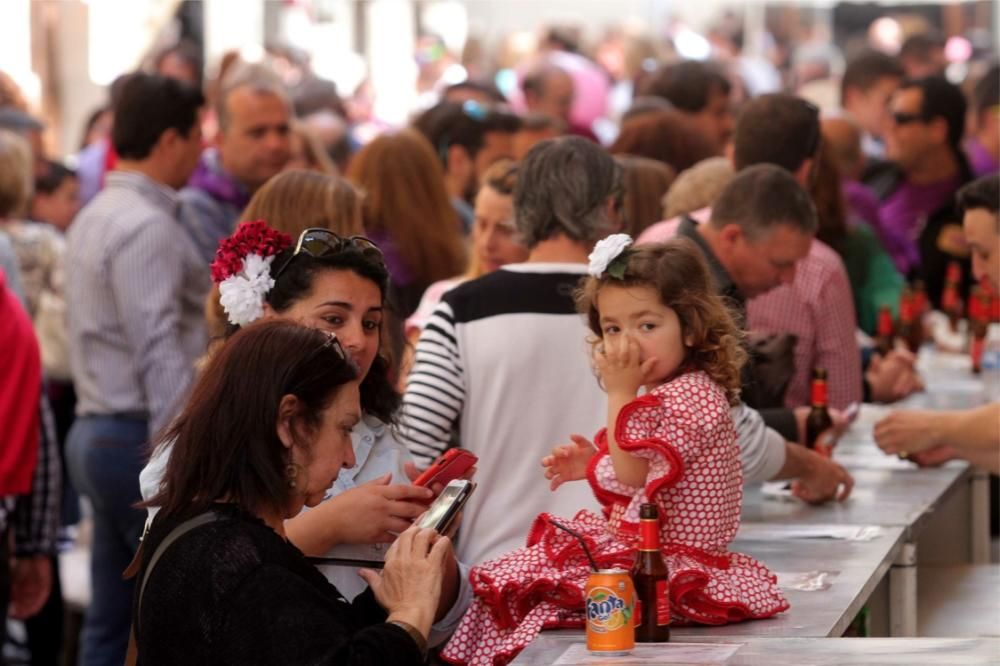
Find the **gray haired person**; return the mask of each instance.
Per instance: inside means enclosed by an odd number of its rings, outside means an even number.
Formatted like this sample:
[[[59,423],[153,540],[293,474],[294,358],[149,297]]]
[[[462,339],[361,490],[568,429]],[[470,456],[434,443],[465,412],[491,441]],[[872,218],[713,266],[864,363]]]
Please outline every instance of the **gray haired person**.
[[[461,433],[459,445],[479,456],[480,488],[465,507],[458,552],[462,560],[475,565],[522,545],[529,525],[542,509],[569,516],[583,508],[597,510],[596,502],[586,485],[567,484],[550,493],[538,461],[573,432],[594,433],[602,424],[607,399],[595,380],[588,361],[587,327],[574,308],[573,292],[587,268],[587,258],[597,240],[620,229],[619,210],[623,196],[621,170],[607,152],[594,143],[574,136],[540,142],[526,154],[514,194],[515,222],[530,251],[527,262],[503,266],[499,271],[465,283],[445,295],[419,339],[399,421],[399,437],[419,463],[428,464],[453,443],[456,429]]]

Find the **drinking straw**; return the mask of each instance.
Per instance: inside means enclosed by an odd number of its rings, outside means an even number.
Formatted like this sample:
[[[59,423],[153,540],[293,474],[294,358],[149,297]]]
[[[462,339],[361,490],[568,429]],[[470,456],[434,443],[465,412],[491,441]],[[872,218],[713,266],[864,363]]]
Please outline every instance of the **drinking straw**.
[[[586,555],[594,572],[599,571],[599,568],[588,547],[583,537],[573,530],[550,518],[549,517],[548,522],[558,528],[566,532],[578,540]]]

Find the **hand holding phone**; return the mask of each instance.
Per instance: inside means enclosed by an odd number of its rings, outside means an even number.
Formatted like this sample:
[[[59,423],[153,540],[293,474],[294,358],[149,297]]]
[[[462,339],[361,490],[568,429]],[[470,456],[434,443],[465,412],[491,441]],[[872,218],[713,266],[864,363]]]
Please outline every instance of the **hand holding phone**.
[[[466,450],[457,448],[448,450],[436,460],[432,465],[413,481],[413,485],[428,487],[435,483],[447,484],[454,480],[459,479],[475,465],[478,460],[477,456]]]
[[[454,480],[449,483],[416,524],[421,528],[431,528],[444,535],[448,530],[477,485],[468,480]]]

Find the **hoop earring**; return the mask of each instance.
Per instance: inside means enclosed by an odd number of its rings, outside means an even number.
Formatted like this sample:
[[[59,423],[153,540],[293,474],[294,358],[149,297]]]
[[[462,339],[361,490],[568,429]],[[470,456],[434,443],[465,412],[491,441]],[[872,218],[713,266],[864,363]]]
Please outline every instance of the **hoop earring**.
[[[286,465],[285,472],[287,482],[290,489],[295,489],[297,486],[297,479],[301,467],[297,464],[293,462]]]

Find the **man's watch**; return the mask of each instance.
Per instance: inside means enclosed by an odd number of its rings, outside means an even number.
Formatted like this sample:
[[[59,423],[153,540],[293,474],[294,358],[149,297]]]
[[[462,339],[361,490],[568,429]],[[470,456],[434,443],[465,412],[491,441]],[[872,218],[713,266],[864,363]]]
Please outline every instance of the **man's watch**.
[[[426,659],[428,652],[428,645],[427,640],[417,628],[406,622],[399,620],[387,620],[387,624],[391,624],[399,627],[408,633],[416,644],[421,655],[421,659]]]

